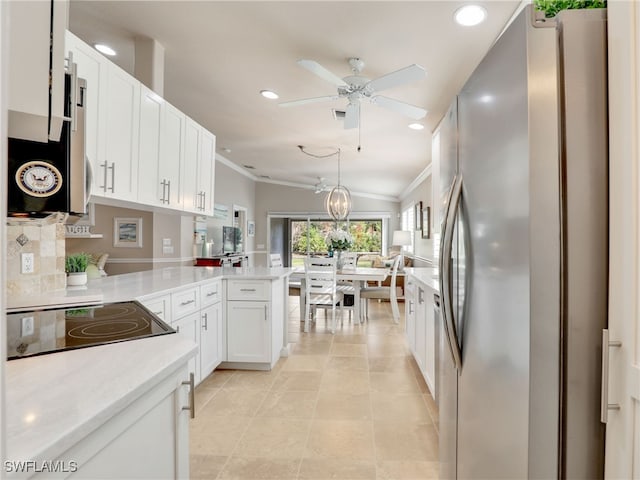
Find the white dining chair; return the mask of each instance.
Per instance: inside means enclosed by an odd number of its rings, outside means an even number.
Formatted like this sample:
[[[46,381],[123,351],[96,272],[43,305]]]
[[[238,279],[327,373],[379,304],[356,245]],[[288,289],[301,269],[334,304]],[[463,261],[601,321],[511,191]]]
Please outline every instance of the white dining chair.
[[[336,274],[336,258],[304,258],[305,274],[305,320],[304,331],[309,333],[309,327],[310,317],[315,318],[315,313],[317,308],[331,309],[332,313],[331,320],[331,332],[335,334],[336,318],[336,307],[340,307],[340,314],[342,319],[343,293],[337,289]]]
[[[368,318],[368,301],[371,299],[385,299],[390,301],[394,323],[398,324],[400,317],[396,289],[396,283],[397,273],[401,257],[399,254],[393,262],[391,280],[389,286],[377,286],[360,289],[360,297],[365,303],[365,318]]]
[[[360,289],[359,282],[348,280],[339,280],[337,283],[337,289],[345,296],[349,295],[353,297],[352,299],[355,303],[356,289]],[[343,261],[343,269],[355,269],[357,265],[357,253],[353,252],[344,252],[341,254]],[[346,304],[346,297],[343,300],[343,309],[348,310],[349,318],[350,320],[352,316],[352,313],[355,309],[355,304],[353,303],[349,305]]]

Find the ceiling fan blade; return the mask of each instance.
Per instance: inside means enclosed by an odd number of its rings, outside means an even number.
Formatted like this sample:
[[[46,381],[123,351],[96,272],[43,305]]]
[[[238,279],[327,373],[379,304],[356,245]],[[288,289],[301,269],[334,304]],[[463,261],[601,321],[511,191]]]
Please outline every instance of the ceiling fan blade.
[[[337,86],[342,86],[346,87],[348,86],[343,79],[334,74],[316,62],[312,60],[300,59],[297,63],[311,72],[323,79]]]
[[[347,129],[357,128],[359,124],[360,110],[360,103],[349,103],[346,108],[344,122],[344,128]]]
[[[371,98],[371,103],[372,103],[402,114],[410,118],[417,120],[424,118],[428,111],[419,107],[384,96],[376,96]]]
[[[426,72],[424,68],[416,64],[411,65],[396,71],[377,78],[369,82],[368,85],[375,91],[380,91],[411,82],[422,79],[426,77]]]
[[[319,102],[332,100],[336,100],[340,98],[338,95],[333,95],[331,96],[326,96],[309,98],[279,103],[278,105],[282,107],[286,107],[306,104]]]

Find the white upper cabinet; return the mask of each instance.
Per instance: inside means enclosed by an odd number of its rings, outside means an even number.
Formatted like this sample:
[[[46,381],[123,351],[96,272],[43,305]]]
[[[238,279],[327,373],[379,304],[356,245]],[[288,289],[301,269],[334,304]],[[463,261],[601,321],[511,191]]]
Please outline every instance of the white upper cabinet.
[[[180,182],[181,166],[183,162],[185,142],[186,115],[182,112],[167,102],[163,102],[163,118],[160,141],[160,158],[159,171],[161,183],[161,196],[164,200],[164,205],[171,208],[182,209],[182,194],[180,186]]]
[[[99,170],[93,173],[98,177],[100,195],[133,201],[137,200],[138,156],[139,127],[140,115],[140,98],[141,84],[136,79],[114,64],[109,63],[107,73],[105,112],[106,117],[105,126],[105,158],[99,165]]]
[[[215,171],[215,136],[70,32],[66,33],[67,48],[78,65],[78,76],[87,80],[86,101],[86,154],[92,166],[92,198],[99,203],[102,198],[105,203],[114,204],[113,200],[122,200],[126,207],[134,202],[142,206],[162,207],[202,215],[213,215]]]
[[[159,167],[160,161],[160,146],[162,115],[162,105],[164,101],[156,94],[146,87],[142,85],[140,99],[139,155],[138,162],[138,202],[151,205],[163,205],[166,193],[166,187],[161,188],[161,184]]]
[[[153,205],[171,208],[182,208],[180,193],[180,171],[183,155],[186,116],[155,93],[143,85],[140,100],[140,115],[138,181],[138,202],[148,205]]]
[[[198,176],[199,184],[199,192],[201,196],[201,214],[212,216],[214,212],[215,156],[215,151],[216,137],[210,132],[203,129],[201,139],[201,151]]]
[[[101,54],[67,30],[66,35],[66,42],[67,56],[71,53],[76,64],[78,77],[85,79],[87,84],[85,92],[85,154],[91,166],[93,173],[91,191],[93,195],[99,193],[99,182],[104,180],[98,178],[97,173],[101,170],[99,166],[104,158],[105,101],[108,62]]]
[[[37,0],[31,1],[10,2],[9,57],[9,111],[8,134],[12,137],[45,142],[49,139],[59,141],[64,117],[65,30],[68,23],[68,0]],[[51,117],[49,110],[50,93],[51,95]]]
[[[213,216],[214,200],[215,162],[215,136],[194,121],[188,118],[186,125],[185,148],[184,164],[182,180],[183,204],[184,210],[202,215]]]

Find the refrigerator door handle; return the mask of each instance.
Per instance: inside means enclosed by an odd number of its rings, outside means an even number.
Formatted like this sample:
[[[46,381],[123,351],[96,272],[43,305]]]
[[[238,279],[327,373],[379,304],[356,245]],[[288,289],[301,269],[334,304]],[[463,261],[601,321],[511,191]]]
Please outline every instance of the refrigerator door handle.
[[[601,422],[606,424],[608,420],[608,410],[620,410],[620,404],[609,404],[608,402],[609,352],[610,347],[621,347],[623,344],[619,341],[609,341],[609,329],[602,329],[602,362],[601,395]]]
[[[453,233],[455,229],[455,221],[460,201],[462,190],[462,178],[457,174],[449,194],[443,225],[443,234],[441,239],[440,260],[440,285],[442,296],[441,301],[445,330],[456,369],[461,371],[461,352],[460,345],[458,341],[453,312],[453,302],[451,288],[452,284],[450,276],[451,270],[451,252],[453,241]]]

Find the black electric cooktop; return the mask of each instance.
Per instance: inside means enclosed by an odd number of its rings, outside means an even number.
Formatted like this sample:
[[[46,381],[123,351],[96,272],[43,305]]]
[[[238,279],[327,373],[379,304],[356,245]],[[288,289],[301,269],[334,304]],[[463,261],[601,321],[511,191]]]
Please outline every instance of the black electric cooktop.
[[[137,301],[128,301],[85,307],[48,309],[36,311],[27,311],[7,314],[7,336],[8,346],[7,351],[9,360],[62,351],[174,333],[173,329]]]

